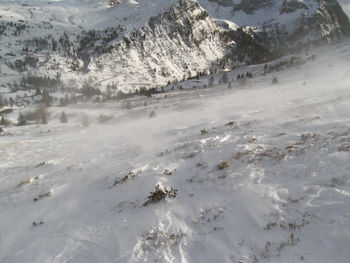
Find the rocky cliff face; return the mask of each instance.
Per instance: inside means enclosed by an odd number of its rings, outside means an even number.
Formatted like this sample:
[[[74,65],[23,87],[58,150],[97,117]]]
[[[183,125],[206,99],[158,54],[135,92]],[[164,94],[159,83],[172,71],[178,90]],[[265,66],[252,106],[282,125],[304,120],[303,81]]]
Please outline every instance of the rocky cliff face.
[[[134,83],[174,82],[201,74],[213,72],[218,68],[232,67],[237,62],[260,63],[272,58],[274,54],[311,43],[327,42],[341,38],[349,33],[350,25],[349,20],[336,0],[244,0],[240,1],[216,0],[181,0],[164,12],[150,19],[146,25],[125,35],[109,47],[108,52],[93,57],[88,68],[90,72],[97,71],[99,61],[104,61],[104,73],[115,75],[113,81],[124,83],[130,81]],[[229,29],[222,26],[225,22],[218,25],[215,20],[223,18],[238,24],[239,28]],[[230,9],[230,17],[224,17],[227,12],[220,12],[220,8]],[[214,12],[208,5],[208,1],[217,6]],[[242,22],[247,21],[251,23],[246,24]]]
[[[117,77],[113,80],[119,82],[124,82],[128,80],[134,83],[139,82],[145,83],[152,82],[160,82],[165,83],[169,81],[178,81],[198,75],[196,74],[207,73],[212,68],[219,64],[221,60],[235,48],[235,43],[224,41],[221,29],[203,8],[195,0],[181,0],[167,11],[155,17],[152,17],[144,27],[132,31],[111,45],[107,52],[97,57],[93,57],[93,61],[89,66],[90,72],[97,68],[97,61],[105,61],[104,71],[114,71]]]

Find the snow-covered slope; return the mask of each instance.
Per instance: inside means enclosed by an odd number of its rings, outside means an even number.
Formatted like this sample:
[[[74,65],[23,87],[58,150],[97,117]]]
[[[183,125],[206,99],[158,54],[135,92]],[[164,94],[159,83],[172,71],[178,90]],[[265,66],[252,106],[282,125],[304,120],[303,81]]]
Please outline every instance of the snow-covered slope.
[[[324,0],[320,1],[314,0],[245,0],[239,1],[199,0],[203,7],[206,8],[213,17],[230,21],[240,26],[245,26],[250,27],[252,31],[262,38],[264,43],[270,48],[275,49],[288,48],[312,42],[328,41],[340,38],[344,34],[350,34],[350,27],[348,18],[337,1],[333,0]]]
[[[60,27],[67,31],[95,29],[103,29],[117,25],[124,25],[130,27],[130,29],[142,27],[148,21],[150,17],[157,15],[169,8],[176,3],[176,0],[163,1],[159,0],[123,0],[121,4],[114,6],[109,6],[107,1],[85,0],[62,0],[50,1],[34,0],[26,1],[6,0],[1,2],[0,7],[0,14],[5,21],[10,21],[17,22],[20,20],[28,21],[29,23],[38,24],[45,22],[51,22],[56,29]]]
[[[96,4],[92,1],[85,3],[65,1],[52,2],[51,4],[38,2],[34,8],[29,4],[22,6],[18,10],[13,2],[4,2],[1,15],[9,22],[3,23],[2,41],[3,45],[4,62],[1,71],[16,80],[16,71],[33,74],[55,76],[57,71],[66,83],[71,79],[81,84],[76,80],[89,80],[90,84],[103,82],[105,84],[110,82],[127,84],[136,83],[146,85],[150,82],[163,85],[170,81],[178,81],[195,75],[204,71],[208,71],[218,62],[235,46],[233,41],[228,42],[223,39],[218,26],[205,10],[201,8],[197,1],[125,1],[113,7],[108,7],[104,4]],[[24,63],[27,57],[40,62],[40,66],[36,63],[32,65]]]
[[[113,80],[119,82],[143,83],[160,81],[167,84],[168,81],[177,82],[182,79],[190,78],[208,70],[219,61],[228,53],[230,46],[224,42],[220,34],[220,28],[204,9],[202,9],[196,1],[186,1],[181,1],[165,12],[157,16],[151,18],[145,26],[138,30],[133,30],[128,37],[125,37],[111,46],[111,51],[106,54],[96,57],[98,61],[104,62],[104,67],[109,74],[114,74],[117,76]],[[93,71],[96,67],[96,63],[90,63],[88,69]],[[231,48],[235,49],[235,43],[231,43]]]
[[[0,262],[189,262],[348,262],[350,239],[350,130],[350,108],[349,75],[350,42],[324,47],[317,50],[318,55],[302,66],[289,57],[268,64],[263,76],[264,65],[250,66],[226,73],[229,81],[246,71],[252,72],[255,78],[234,81],[232,89],[227,89],[227,84],[206,89],[179,90],[151,97],[139,97],[129,100],[127,110],[121,106],[125,103],[83,104],[67,107],[51,107],[48,125],[8,126],[0,135]],[[284,61],[291,61],[289,70],[269,73],[277,65],[282,65]],[[184,87],[207,84],[206,78],[183,83]],[[157,185],[169,191],[160,191],[151,199],[147,198]],[[67,113],[68,124],[59,124],[59,118],[63,110]],[[216,75],[214,82],[218,82],[225,75]],[[270,84],[274,77],[278,77],[279,84]],[[15,121],[18,111],[8,117]],[[305,54],[301,59],[308,60],[312,54]],[[110,119],[110,122],[98,123],[102,120]]]
[[[328,41],[341,38],[349,32],[349,21],[335,0],[248,1],[178,0],[165,1],[159,0],[124,0],[114,6],[109,6],[107,1],[75,1],[71,0],[49,1],[32,0],[24,2],[7,0],[0,3],[0,44],[0,73],[1,85],[19,85],[23,78],[33,74],[42,77],[60,77],[60,81],[68,88],[81,87],[85,83],[103,90],[112,83],[124,90],[135,90],[141,87],[162,86],[169,82],[175,82],[202,74],[235,67],[241,63],[256,63],[271,59],[270,50],[288,49],[306,43]],[[256,53],[264,54],[257,57]]]

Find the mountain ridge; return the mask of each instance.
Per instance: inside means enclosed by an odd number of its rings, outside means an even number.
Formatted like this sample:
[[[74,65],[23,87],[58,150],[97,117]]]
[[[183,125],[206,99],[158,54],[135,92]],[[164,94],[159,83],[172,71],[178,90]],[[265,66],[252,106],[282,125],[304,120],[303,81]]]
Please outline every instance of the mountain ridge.
[[[8,4],[2,14],[5,20],[1,26],[1,41],[4,47],[1,52],[1,71],[5,82],[18,81],[18,77],[27,74],[56,76],[60,74],[62,82],[81,87],[84,82],[102,89],[105,85],[113,83],[121,89],[131,91],[142,87],[161,86],[204,74],[208,74],[222,70],[228,70],[242,63],[263,63],[291,50],[310,45],[330,42],[338,40],[350,33],[350,21],[336,0],[324,0],[318,1],[310,0],[300,1],[290,0],[266,1],[245,0],[238,3],[234,1],[205,0],[173,1],[164,2],[156,0],[148,1],[124,1],[114,6],[89,1],[79,8],[68,0],[72,8],[71,15],[59,16],[60,11],[54,16],[49,16],[55,2],[33,6],[38,1],[31,1],[32,5],[24,5],[18,10]],[[89,25],[83,26],[85,13],[95,19],[95,28],[89,29]],[[41,21],[36,14],[45,13],[48,22]],[[57,2],[56,6],[64,7],[65,2]],[[6,21],[10,17],[18,22]],[[66,27],[59,26],[66,20]],[[25,20],[27,11],[31,15]],[[27,63],[35,60],[39,63]],[[244,21],[252,21],[246,25]]]

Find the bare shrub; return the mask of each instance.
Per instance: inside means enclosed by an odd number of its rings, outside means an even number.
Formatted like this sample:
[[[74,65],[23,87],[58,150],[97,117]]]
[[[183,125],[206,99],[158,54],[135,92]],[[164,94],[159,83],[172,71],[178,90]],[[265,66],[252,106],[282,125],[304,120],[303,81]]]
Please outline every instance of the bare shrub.
[[[232,164],[228,161],[222,161],[221,163],[217,165],[217,168],[220,170],[222,170],[230,166]]]
[[[9,120],[4,116],[2,116],[0,121],[0,125],[6,126],[11,124],[11,121]]]
[[[155,191],[154,192],[150,192],[150,196],[149,194],[148,199],[143,205],[143,206],[147,206],[150,204],[158,203],[159,202],[167,198],[176,198],[178,190],[171,187],[161,187],[161,186],[157,184],[155,187]]]
[[[22,126],[26,125],[26,119],[22,113],[20,112],[17,120],[18,120],[17,126],[18,124],[18,126]]]
[[[67,123],[68,121],[67,117],[64,111],[62,111],[60,118],[60,122],[63,123]]]
[[[47,107],[43,104],[39,104],[37,108],[33,111],[31,112],[27,112],[24,117],[26,121],[33,121],[40,124],[47,124],[48,122],[49,114],[47,110]]]
[[[121,177],[117,177],[114,182],[113,186],[117,186],[126,182],[131,179],[135,177],[137,175],[133,172],[130,172],[129,174],[125,176],[120,178]]]
[[[51,197],[52,194],[51,191],[41,194],[39,194],[38,197],[33,198],[33,201],[36,202],[44,198]]]
[[[149,118],[153,118],[156,117],[156,113],[153,111],[149,114]]]
[[[90,126],[90,122],[89,118],[87,114],[83,114],[81,118],[81,123],[84,128],[85,126],[85,128]]]
[[[278,84],[279,82],[278,78],[276,77],[274,77],[271,82],[273,84]]]
[[[122,109],[128,109],[126,110],[132,109],[132,104],[130,100],[123,100],[121,106]]]
[[[113,119],[113,115],[106,115],[102,114],[100,115],[99,115],[98,119],[99,123],[103,123],[109,121]]]
[[[209,132],[205,129],[202,129],[201,131],[200,129],[201,135],[204,135],[208,133]]]

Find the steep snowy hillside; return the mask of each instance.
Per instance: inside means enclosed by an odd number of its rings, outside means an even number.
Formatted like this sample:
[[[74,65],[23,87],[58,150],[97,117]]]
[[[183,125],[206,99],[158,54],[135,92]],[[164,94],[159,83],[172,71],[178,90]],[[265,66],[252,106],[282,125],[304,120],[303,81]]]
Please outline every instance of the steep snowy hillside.
[[[165,1],[159,0],[124,0],[113,6],[109,6],[107,1],[75,1],[71,0],[49,1],[31,0],[26,2],[18,1],[1,1],[0,6],[0,73],[1,87],[15,91],[24,90],[31,95],[37,87],[41,89],[45,87],[32,85],[27,79],[33,77],[54,79],[58,84],[50,92],[69,89],[77,91],[85,85],[105,91],[108,84],[118,90],[134,91],[141,88],[152,88],[200,75],[234,68],[243,64],[259,63],[270,60],[285,51],[305,43],[320,43],[341,38],[349,33],[349,21],[336,0],[297,0],[260,1],[178,0]]]
[[[137,97],[114,103],[82,103],[65,107],[52,107],[47,110],[47,124],[36,124],[20,126],[4,125],[0,138],[0,262],[70,262],[75,263],[106,262],[218,262],[222,263],[291,262],[348,262],[350,255],[350,129],[350,41],[315,49],[316,56],[309,53],[298,56],[284,57],[270,63],[243,67],[209,78],[212,88],[191,88],[208,84],[206,77],[181,83],[184,88],[148,97]],[[16,121],[19,110],[5,114],[8,120]]]
[[[187,0],[182,0],[165,12],[157,16],[151,18],[145,26],[138,30],[133,30],[130,35],[112,44],[108,52],[97,57],[94,63],[90,63],[88,70],[95,70],[101,62],[104,66],[103,72],[111,75],[115,74],[114,81],[125,83],[135,83],[139,82],[144,83],[150,82],[155,83],[159,82],[166,83],[169,81],[177,82],[183,79],[194,77],[203,72],[207,72],[222,59],[235,48],[235,43],[225,43],[218,26],[205,10],[201,8],[197,1]]]
[[[163,1],[159,0],[123,0],[120,5],[112,6],[108,5],[109,1],[85,0],[58,0],[54,1],[32,0],[27,1],[5,0],[0,3],[0,14],[3,20],[15,22],[22,20],[29,23],[38,24],[45,22],[49,22],[53,25],[55,29],[60,28],[71,32],[81,29],[85,30],[92,29],[104,29],[108,27],[112,27],[118,25],[125,25],[131,29],[141,27],[148,21],[150,17],[157,15],[169,8],[177,2],[176,0]]]
[[[4,82],[18,81],[20,76],[28,74],[44,76],[55,76],[59,74],[64,82],[75,81],[79,88],[84,80],[93,85],[100,83],[106,84],[111,82],[125,84],[135,90],[131,83],[137,83],[136,88],[142,85],[148,85],[151,81],[153,86],[165,84],[169,81],[177,81],[209,71],[219,63],[227,53],[232,54],[235,46],[235,42],[224,39],[218,26],[205,10],[201,8],[197,1],[184,1],[125,1],[115,6],[98,5],[93,9],[93,2],[84,3],[81,8],[76,2],[61,1],[43,4],[33,7],[29,4],[22,6],[17,11],[16,5],[5,2],[3,6],[2,16],[6,19],[2,24],[2,42],[3,42],[1,71],[3,75]],[[50,6],[54,4],[58,10],[57,14]],[[84,23],[88,18],[90,23]],[[40,15],[45,12],[45,16]]]
[[[206,8],[213,17],[230,21],[240,26],[246,26],[255,34],[261,38],[263,43],[271,49],[289,49],[293,47],[312,42],[329,41],[340,38],[344,35],[350,34],[350,26],[348,18],[337,1],[333,0],[324,0],[320,1],[314,0],[257,0],[228,1],[212,0],[200,0],[201,5]]]

